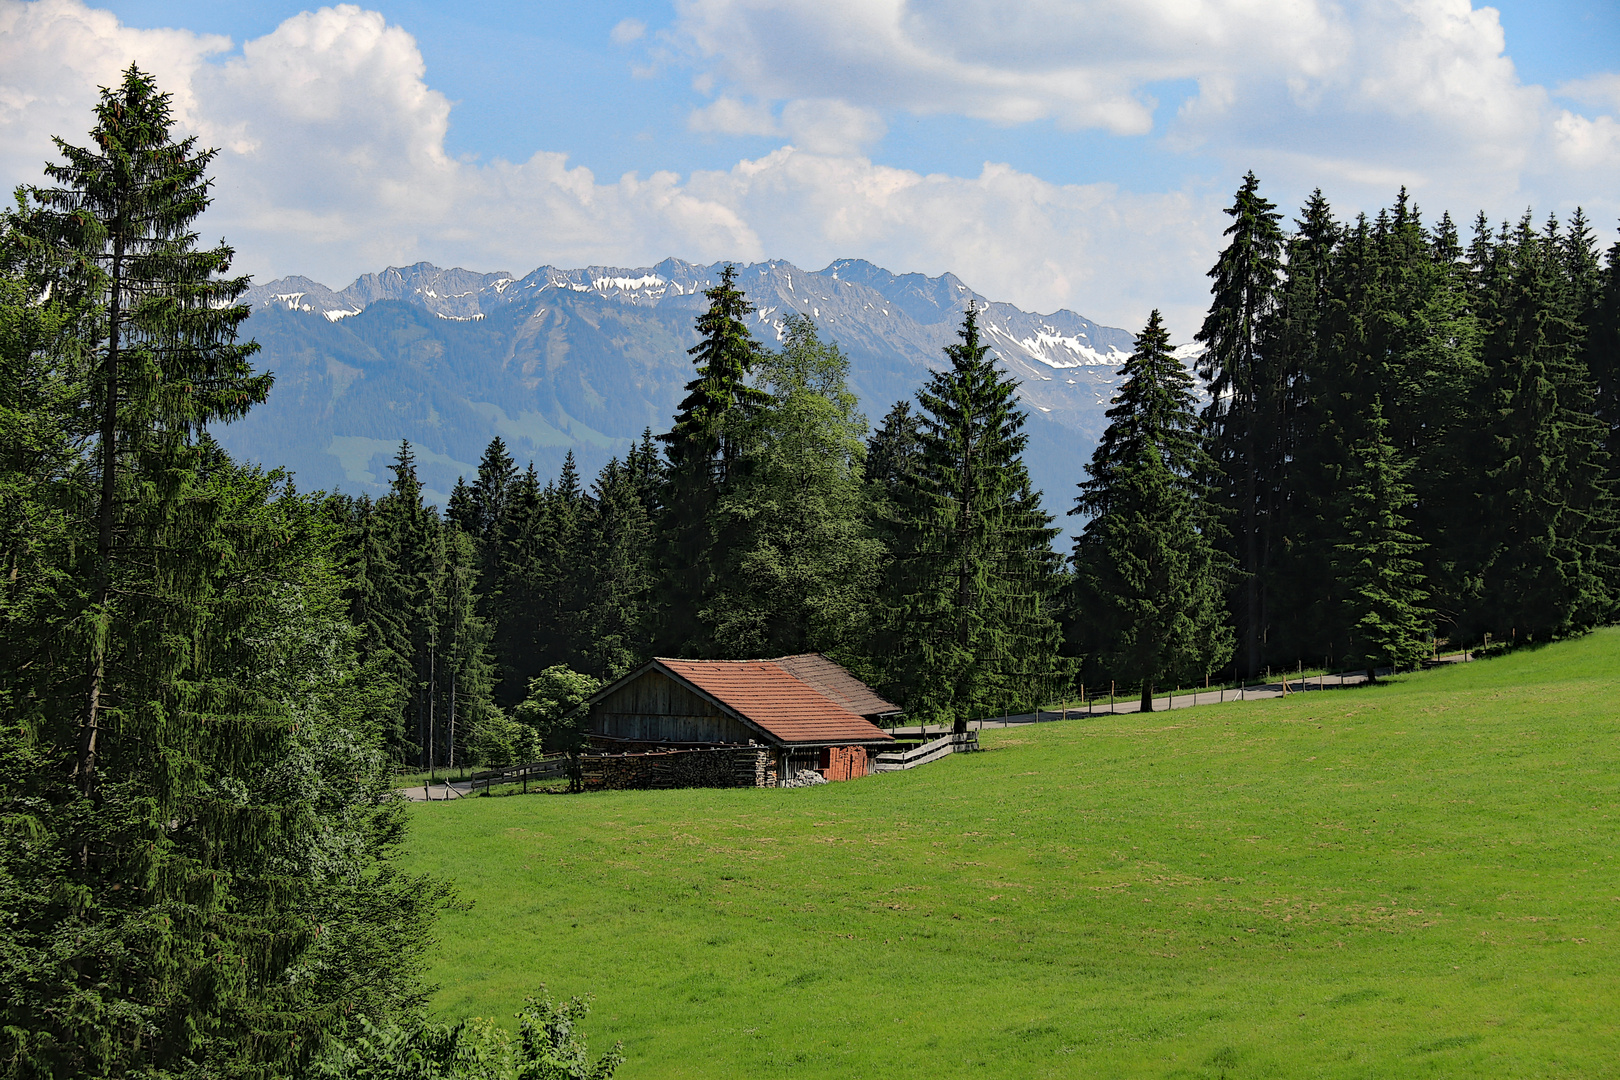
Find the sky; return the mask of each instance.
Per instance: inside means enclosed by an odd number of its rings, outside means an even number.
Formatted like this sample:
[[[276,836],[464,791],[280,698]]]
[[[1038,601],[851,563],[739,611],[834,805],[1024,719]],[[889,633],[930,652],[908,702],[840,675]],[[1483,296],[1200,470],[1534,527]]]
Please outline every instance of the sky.
[[[1620,223],[1620,5],[1611,0],[1539,0],[1472,8],[1467,0],[696,0],[665,2],[387,2],[308,9],[277,2],[0,0],[0,183],[39,183],[53,135],[84,143],[97,91],[134,61],[173,94],[179,132],[219,148],[203,239],[226,238],[259,281],[298,273],[339,288],[360,274],[419,261],[522,274],[541,265],[643,267],[669,256],[700,262],[778,258],[815,270],[838,258],[864,258],[896,272],[954,273],[984,296],[1044,312],[1066,307],[1105,324],[1135,330],[1159,307],[1179,341],[1196,332],[1231,196],[1249,168],[1288,218],[1319,187],[1343,218],[1388,205],[1404,185],[1430,219],[1588,213],[1606,246]]]

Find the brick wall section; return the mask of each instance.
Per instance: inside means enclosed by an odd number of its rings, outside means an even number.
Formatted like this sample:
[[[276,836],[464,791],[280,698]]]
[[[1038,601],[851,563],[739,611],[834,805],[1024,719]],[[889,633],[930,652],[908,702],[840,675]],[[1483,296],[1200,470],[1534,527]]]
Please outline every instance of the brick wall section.
[[[775,759],[768,747],[744,747],[615,754],[590,754],[579,759],[580,782],[586,790],[632,790],[707,787],[774,787],[776,783]]]
[[[868,775],[868,762],[865,747],[832,747],[827,752],[827,764],[823,774],[828,781],[840,781],[861,778]]]

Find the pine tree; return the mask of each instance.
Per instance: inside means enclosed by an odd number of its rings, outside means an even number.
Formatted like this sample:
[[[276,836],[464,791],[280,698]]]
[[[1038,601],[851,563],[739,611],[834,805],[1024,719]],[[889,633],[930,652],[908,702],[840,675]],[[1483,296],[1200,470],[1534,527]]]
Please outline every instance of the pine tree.
[[[334,701],[297,676],[320,658],[317,682],[347,687],[349,638],[321,517],[279,474],[235,467],[206,432],[263,399],[271,381],[250,368],[251,344],[236,341],[245,279],[228,277],[230,248],[198,250],[191,224],[208,203],[207,152],[170,136],[170,100],[133,66],[98,102],[90,150],[57,143],[65,163],[47,167],[56,188],[34,189],[4,228],[7,262],[23,271],[29,297],[51,296],[71,322],[26,378],[44,382],[22,398],[66,407],[47,424],[78,426],[64,454],[36,461],[35,520],[65,527],[44,585],[55,602],[8,608],[8,635],[32,626],[51,663],[31,672],[0,658],[0,700],[8,704],[0,738],[0,910],[7,912],[0,971],[0,1059],[9,1075],[161,1076],[289,1073],[317,1046],[329,1017],[355,1009],[379,1016],[417,1006],[422,921],[439,895],[429,886],[395,890],[385,854],[399,836],[380,756],[354,755],[341,775],[303,767],[325,745],[361,733],[358,717],[333,717]],[[9,443],[0,492],[20,490]],[[13,575],[33,555],[5,536]],[[6,374],[18,366],[7,341]]]
[[[962,731],[968,719],[1011,707],[1034,707],[1063,678],[1055,597],[1061,584],[1060,562],[1050,548],[1056,533],[1030,487],[1021,456],[1028,438],[1022,431],[1027,416],[1016,405],[1017,382],[1002,377],[978,333],[976,310],[967,310],[959,344],[946,347],[949,369],[934,373],[918,393],[920,446],[915,470],[909,474],[886,529],[891,556],[883,587],[886,624],[880,635],[879,651],[902,702],[913,717],[930,722],[951,721]]]
[[[1211,307],[1195,339],[1205,346],[1199,372],[1208,384],[1211,401],[1205,412],[1212,436],[1212,454],[1224,482],[1215,494],[1233,524],[1234,551],[1241,570],[1241,602],[1237,612],[1246,670],[1257,671],[1262,662],[1262,640],[1267,624],[1264,589],[1274,552],[1277,476],[1284,458],[1276,443],[1287,424],[1284,415],[1288,376],[1262,347],[1262,332],[1277,303],[1284,239],[1274,204],[1259,195],[1259,181],[1251,170],[1226,213],[1234,220],[1224,234],[1231,238],[1208,275],[1213,279]]]
[[[718,284],[704,292],[710,306],[695,322],[701,340],[689,352],[698,368],[677,411],[671,431],[659,437],[666,447],[668,463],[659,532],[659,586],[655,610],[657,648],[667,655],[708,653],[713,647],[698,614],[710,604],[723,555],[717,548],[714,514],[720,498],[732,480],[741,452],[740,431],[752,413],[764,405],[766,395],[746,382],[761,352],[744,319],[754,309],[735,283],[735,267],[727,265]]]
[[[388,598],[394,617],[402,628],[408,681],[408,695],[403,727],[411,735],[395,749],[400,761],[412,760],[426,769],[435,719],[437,670],[439,589],[442,558],[442,525],[433,509],[423,504],[421,483],[416,473],[415,456],[408,441],[403,439],[392,468],[394,477],[388,494],[379,501],[377,511],[394,563]]]
[[[891,513],[896,498],[916,464],[919,447],[919,420],[912,410],[910,401],[902,399],[896,403],[885,416],[882,425],[868,438],[864,471],[869,487],[872,513],[880,518]]]
[[[652,519],[643,497],[643,483],[638,474],[638,451],[633,448],[629,465],[610,459],[595,483],[595,493],[582,534],[586,539],[588,580],[581,617],[583,643],[580,669],[604,681],[612,681],[650,658],[648,601],[652,585]]]
[[[1366,435],[1356,446],[1341,508],[1345,537],[1336,549],[1336,573],[1343,587],[1342,613],[1343,633],[1349,645],[1345,658],[1349,664],[1363,666],[1370,681],[1380,666],[1412,667],[1424,656],[1431,614],[1425,603],[1428,597],[1418,556],[1424,544],[1409,532],[1413,492],[1406,482],[1408,468],[1389,438],[1380,400],[1375,399],[1365,418]]]
[[[1606,254],[1598,294],[1588,312],[1586,331],[1586,360],[1595,391],[1595,411],[1604,435],[1610,480],[1620,482],[1620,240]]]
[[[1597,400],[1585,367],[1583,329],[1569,300],[1570,291],[1557,238],[1536,233],[1527,215],[1503,246],[1491,292],[1484,297],[1487,445],[1487,553],[1483,561],[1481,599],[1473,614],[1473,629],[1523,639],[1544,639],[1588,627],[1611,617],[1614,607],[1610,570],[1616,528],[1613,496],[1606,475],[1605,432],[1596,416]]]
[[[1217,527],[1202,497],[1201,479],[1209,471],[1194,408],[1193,381],[1172,352],[1159,312],[1155,309],[1120,372],[1123,381],[1107,414],[1110,422],[1093,455],[1073,513],[1088,518],[1075,544],[1071,636],[1092,677],[1141,685],[1141,711],[1152,711],[1154,689],[1170,680],[1194,684],[1228,661],[1233,648],[1223,600],[1229,560],[1215,545]]]

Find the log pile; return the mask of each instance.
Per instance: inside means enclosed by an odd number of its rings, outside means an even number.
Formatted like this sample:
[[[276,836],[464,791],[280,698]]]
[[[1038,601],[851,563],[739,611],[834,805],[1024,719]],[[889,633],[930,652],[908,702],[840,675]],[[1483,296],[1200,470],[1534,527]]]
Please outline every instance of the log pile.
[[[772,787],[777,781],[773,754],[767,747],[747,746],[693,750],[678,750],[615,754],[592,753],[579,758],[579,781],[585,790],[642,790],[705,787]]]

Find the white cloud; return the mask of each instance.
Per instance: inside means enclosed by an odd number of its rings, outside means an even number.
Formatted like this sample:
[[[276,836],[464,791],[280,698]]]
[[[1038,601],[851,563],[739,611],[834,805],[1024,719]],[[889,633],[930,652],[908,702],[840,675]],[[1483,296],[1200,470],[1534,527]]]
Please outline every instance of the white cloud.
[[[837,154],[854,153],[882,138],[887,129],[879,113],[872,109],[853,106],[836,99],[800,99],[787,103],[782,112],[782,126],[795,146],[819,153]]]
[[[1557,94],[1588,105],[1620,111],[1620,73],[1604,73],[1598,75],[1566,82],[1557,86]]]
[[[1381,200],[1401,181],[1442,193],[1475,188],[1488,209],[1516,213],[1525,204],[1519,178],[1575,176],[1605,197],[1586,203],[1601,222],[1614,206],[1620,140],[1612,116],[1550,115],[1536,89],[1519,87],[1501,53],[1493,16],[1454,3],[1378,7],[1397,26],[1434,24],[1402,50],[1362,44],[1335,9],[1295,4],[1186,4],[1183,23],[1155,7],[1144,29],[1104,4],[1085,28],[1059,20],[1048,33],[1025,17],[999,26],[974,3],[935,5],[922,17],[899,4],[832,2],[832,14],[873,30],[838,45],[823,27],[795,63],[811,67],[851,58],[846,79],[764,70],[787,51],[774,47],[753,60],[730,58],[715,100],[688,119],[696,131],[777,136],[793,144],[723,170],[600,178],[560,153],[540,152],[522,162],[458,160],[444,150],[452,104],[428,84],[416,40],[378,14],[347,5],[299,14],[233,54],[228,40],[178,31],[135,31],[75,0],[0,1],[0,169],[11,182],[37,179],[54,133],[82,141],[97,87],[134,60],[174,94],[182,129],[222,148],[204,236],[226,236],[241,252],[242,269],[264,277],[300,272],[339,286],[360,273],[416,261],[523,272],[539,264],[644,266],[670,254],[694,260],[784,258],[812,268],[842,256],[865,257],[897,271],[954,272],[986,295],[1043,311],[1066,305],[1114,326],[1139,327],[1152,306],[1163,308],[1181,339],[1195,330],[1234,177],[1217,184],[1169,177],[1158,192],[1134,193],[1103,184],[1057,184],[994,162],[965,177],[876,165],[864,151],[885,132],[870,80],[918,80],[925,95],[963,72],[973,76],[937,106],[1010,120],[1040,114],[1134,131],[1145,114],[1144,83],[1207,49],[1228,55],[1259,20],[1273,26],[1254,62],[1277,76],[1273,83],[1212,62],[1176,125],[1183,139],[1231,139],[1260,170],[1372,188]],[[1263,105],[1284,98],[1323,126],[1271,131]],[[1468,127],[1464,136],[1430,132],[1433,148],[1411,145],[1437,114]],[[784,1],[757,0],[739,21],[766,15],[794,14]],[[690,21],[732,0],[708,0],[683,7]],[[1019,34],[1033,43],[1026,71],[1013,61]],[[1382,128],[1400,153],[1367,152]],[[1033,3],[1028,10],[1055,19],[1068,7]],[[752,84],[737,73],[756,60],[764,73]],[[1063,56],[1079,56],[1096,70],[1063,67]],[[1111,59],[1128,44],[1147,58]],[[882,54],[893,47],[904,53],[885,70]],[[1464,218],[1480,203],[1449,203]]]
[[[704,107],[693,111],[688,118],[688,126],[692,131],[730,135],[751,135],[766,136],[782,134],[769,106],[756,102],[744,102],[733,97],[723,96]]]
[[[828,97],[885,113],[958,114],[1010,125],[1042,120],[1129,136],[1157,131],[1173,149],[1202,152],[1223,160],[1233,175],[1253,164],[1271,186],[1295,195],[1320,184],[1351,205],[1377,204],[1406,183],[1429,205],[1449,205],[1461,212],[1532,202],[1567,208],[1578,197],[1620,209],[1620,182],[1594,173],[1562,175],[1573,161],[1603,161],[1604,117],[1563,117],[1542,87],[1522,83],[1507,50],[1497,11],[1458,0],[1145,0],[964,0],[918,6],[905,0],[681,0],[677,28],[722,93],[768,102]],[[1604,75],[1565,88],[1565,94],[1612,111],[1620,108],[1620,76]],[[1188,83],[1198,88],[1171,117],[1154,125],[1158,97]]]
[[[625,18],[616,24],[609,33],[610,40],[617,45],[627,45],[640,39],[645,35],[647,27],[643,21],[633,18]]]
[[[780,121],[765,102],[744,102],[736,97],[722,96],[705,106],[694,110],[688,116],[688,129],[705,133],[748,136],[786,136],[796,147],[819,153],[839,154],[856,152],[882,138],[887,131],[881,115],[872,109],[854,106],[837,99],[801,99],[789,102],[782,108]]]
[[[1606,115],[1591,119],[1564,110],[1555,123],[1555,145],[1559,162],[1569,168],[1591,174],[1603,171],[1612,176],[1620,167],[1620,125],[1611,117]]]

